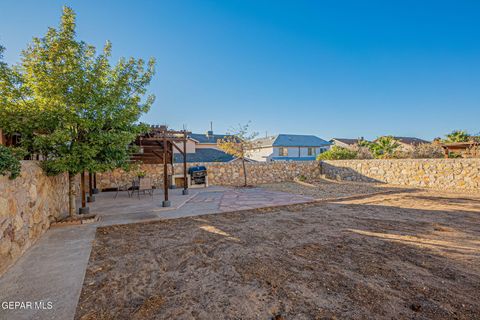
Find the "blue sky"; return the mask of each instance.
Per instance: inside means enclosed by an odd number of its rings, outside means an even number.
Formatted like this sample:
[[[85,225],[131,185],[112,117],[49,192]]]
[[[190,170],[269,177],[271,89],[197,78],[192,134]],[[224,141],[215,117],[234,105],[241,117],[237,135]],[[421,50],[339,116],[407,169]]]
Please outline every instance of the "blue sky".
[[[18,62],[20,52],[34,36],[43,36],[48,26],[58,25],[62,4],[70,5],[77,13],[78,37],[100,48],[107,39],[113,42],[114,58],[129,56],[157,59],[157,73],[149,89],[157,98],[152,110],[142,120],[181,129],[184,123],[190,131],[205,132],[213,120],[214,132],[223,132],[240,123],[251,121],[251,128],[262,135],[280,133],[314,134],[323,138],[340,137],[360,137],[373,138],[380,135],[414,136],[431,139],[455,129],[465,129],[473,133],[480,132],[480,1],[473,0],[401,1],[263,1],[259,0],[199,1],[178,0],[164,1],[41,1],[3,0],[0,4],[0,43],[6,47],[6,62]]]

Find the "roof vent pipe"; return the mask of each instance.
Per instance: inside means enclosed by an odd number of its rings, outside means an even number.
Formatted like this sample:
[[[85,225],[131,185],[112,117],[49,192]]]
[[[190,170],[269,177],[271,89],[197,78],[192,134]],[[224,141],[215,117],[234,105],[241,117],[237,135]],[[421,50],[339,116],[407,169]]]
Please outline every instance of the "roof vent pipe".
[[[211,120],[210,125],[210,129],[211,130],[207,131],[207,137],[209,137],[213,136],[213,123]]]

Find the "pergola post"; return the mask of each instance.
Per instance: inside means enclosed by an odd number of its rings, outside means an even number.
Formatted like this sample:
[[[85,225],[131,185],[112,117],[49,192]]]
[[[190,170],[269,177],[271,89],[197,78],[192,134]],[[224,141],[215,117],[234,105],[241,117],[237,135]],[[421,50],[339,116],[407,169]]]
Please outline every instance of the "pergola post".
[[[183,145],[183,172],[184,178],[183,176],[184,182],[184,188],[182,192],[183,195],[188,195],[188,189],[187,170],[187,158],[186,160],[187,154],[187,149],[186,151],[187,145],[187,137],[186,130],[184,130]]]
[[[94,194],[98,194],[99,192],[99,191],[97,187],[97,175],[95,171],[93,174],[93,189],[92,193]]]
[[[180,131],[168,130],[167,126],[157,126],[151,126],[151,131],[141,136],[137,137],[136,144],[142,147],[140,152],[133,155],[131,159],[133,161],[141,161],[145,163],[157,164],[161,165],[163,163],[164,168],[163,173],[164,179],[163,183],[164,195],[163,206],[167,207],[171,205],[169,198],[168,190],[170,187],[168,172],[168,167],[170,163],[172,166],[173,174],[175,173],[174,166],[174,148],[184,156],[184,173],[183,175],[184,179],[183,194],[188,194],[188,183],[186,165],[186,154],[188,131],[184,130]],[[180,145],[183,141],[183,151]]]
[[[168,169],[167,148],[167,138],[165,134],[164,133],[163,140],[163,152],[164,172],[164,201],[162,202],[162,206],[165,207],[170,207],[171,204],[169,200],[168,193]]]
[[[90,172],[88,173],[89,183],[89,194],[87,198],[87,202],[95,202],[95,196],[93,194],[93,176],[92,172]]]
[[[86,199],[85,180],[85,173],[86,172],[82,171],[81,176],[81,189],[81,208],[79,208],[79,214],[85,214],[89,213],[89,209],[90,208],[86,207]]]

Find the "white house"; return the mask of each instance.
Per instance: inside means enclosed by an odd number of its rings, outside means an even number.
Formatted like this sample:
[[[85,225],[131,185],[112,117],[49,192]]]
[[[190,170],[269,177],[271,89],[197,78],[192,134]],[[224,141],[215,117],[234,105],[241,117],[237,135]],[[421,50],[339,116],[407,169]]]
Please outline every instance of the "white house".
[[[248,151],[248,156],[249,158],[256,161],[304,161],[315,160],[317,155],[328,150],[331,144],[331,143],[315,136],[311,135],[278,134],[278,135],[254,140],[255,145],[254,149]]]

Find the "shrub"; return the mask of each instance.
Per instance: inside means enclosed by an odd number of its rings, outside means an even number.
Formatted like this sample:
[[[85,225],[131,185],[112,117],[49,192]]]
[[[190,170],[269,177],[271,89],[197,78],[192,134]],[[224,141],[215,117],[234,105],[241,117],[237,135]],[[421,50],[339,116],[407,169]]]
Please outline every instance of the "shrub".
[[[462,155],[458,153],[454,152],[450,152],[449,151],[448,158],[452,158],[454,159],[458,158],[462,158]]]
[[[474,146],[470,148],[465,152],[464,157],[473,158],[480,158],[480,146]]]
[[[299,175],[297,179],[299,180],[297,181],[305,182],[307,180],[306,176],[302,175]]]
[[[415,147],[412,153],[411,157],[414,158],[420,159],[425,158],[442,158],[444,157],[444,153],[443,149],[440,145],[436,144],[423,143],[425,144],[420,144]]]
[[[333,146],[331,149],[325,152],[320,154],[317,156],[317,160],[338,160],[351,159],[355,159],[357,155],[357,152],[344,148],[337,146]]]
[[[396,159],[409,159],[413,158],[413,151],[409,150],[396,150],[387,158]]]
[[[20,175],[21,169],[21,165],[20,160],[24,157],[25,153],[22,149],[16,148],[11,148],[1,145],[0,146],[0,175],[8,175],[10,179],[14,179]]]
[[[356,151],[356,159],[372,159],[374,158],[372,153],[368,146],[364,146],[358,145],[352,149],[355,153]]]

